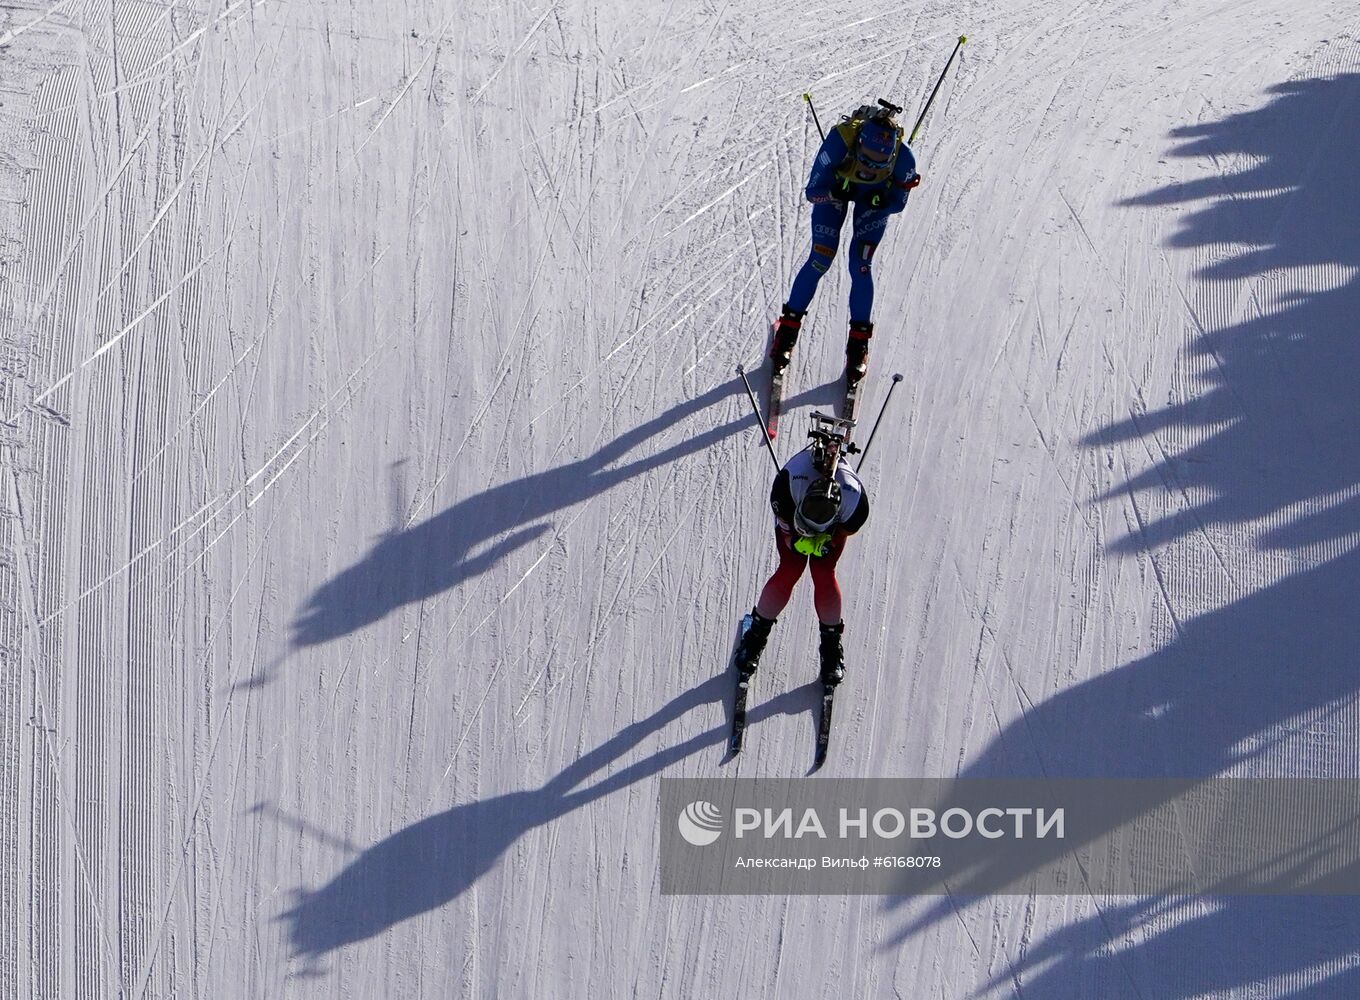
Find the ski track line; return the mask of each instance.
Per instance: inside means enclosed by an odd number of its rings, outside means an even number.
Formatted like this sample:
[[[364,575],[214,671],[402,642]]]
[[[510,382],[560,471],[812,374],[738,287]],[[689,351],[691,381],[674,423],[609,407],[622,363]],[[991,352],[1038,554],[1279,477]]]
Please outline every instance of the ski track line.
[[[262,348],[270,332],[275,328],[275,318],[283,312],[278,307],[282,269],[284,265],[285,222],[302,214],[304,198],[313,191],[309,177],[302,196],[293,198],[293,177],[290,172],[283,187],[282,202],[292,207],[292,213],[281,210],[281,206],[277,201],[273,207],[279,221],[273,232],[273,265],[268,281],[268,292],[264,310],[269,319],[261,332],[260,340]],[[241,415],[237,430],[243,455],[246,447],[245,441],[249,416],[252,411],[261,367],[258,361],[248,373],[248,380],[244,392],[240,393],[241,401],[240,405]],[[250,163],[242,182],[240,195],[243,199],[248,176],[253,169],[256,144],[253,140]],[[306,285],[306,279],[299,279],[294,287],[295,293]],[[289,300],[289,304],[296,302],[294,298]]]
[[[1210,533],[1187,489],[1181,484],[1175,474],[1176,457],[1170,454],[1158,434],[1144,432],[1141,428],[1137,411],[1131,408],[1128,413],[1139,434],[1139,441],[1143,448],[1150,467],[1157,472],[1164,496],[1180,498],[1182,505],[1177,514],[1182,517],[1188,515],[1193,521],[1197,531],[1214,555],[1215,560],[1234,589],[1231,599],[1243,597],[1247,592],[1236,578]],[[1148,444],[1149,440],[1155,445],[1162,462],[1157,461]]]
[[[715,335],[714,341],[707,351],[697,357],[692,364],[681,373],[681,378],[687,378],[710,356],[721,347],[727,346],[728,341],[722,332],[724,328],[717,322],[738,307],[739,298],[759,277],[758,270],[753,270],[751,275],[730,303],[720,311],[708,327]],[[762,362],[764,357],[763,352],[760,356]],[[747,358],[748,363],[753,359]]]
[[[695,499],[683,516],[679,517],[675,528],[662,544],[660,553],[633,587],[629,597],[630,602],[635,599],[662,561],[669,553],[669,547],[681,530],[690,520],[704,495],[702,491],[698,491]],[[594,649],[610,628],[610,620],[615,616],[620,596],[633,574],[621,574],[618,584],[590,637],[583,655],[593,655]],[[650,518],[637,526],[634,532],[626,542],[622,542],[618,550],[620,554],[631,551],[636,555],[638,551],[636,544],[639,535],[650,532],[660,515],[655,514]],[[708,485],[712,487],[712,476]]]
[[[691,311],[683,316],[663,332],[668,333],[689,321],[701,306],[724,292],[723,282],[728,278],[728,263],[746,247],[754,245],[754,237],[734,249],[707,273],[693,279],[675,293],[622,341],[617,344],[594,366],[589,374],[583,376],[565,390],[557,400],[529,420],[527,427],[531,426],[543,417],[568,401],[571,393],[591,379],[602,374],[603,367],[640,335],[656,320],[668,314],[671,306],[696,285],[712,284],[713,291],[707,293],[704,299],[691,307]],[[657,336],[648,350],[654,350],[661,336]]]
[[[359,154],[378,132],[391,114],[401,102],[415,82],[424,72],[426,67],[437,54],[441,46],[448,27],[459,8],[455,5],[454,10],[441,25],[434,42],[428,47],[428,51],[423,59],[402,84],[393,100],[383,111],[379,119],[352,154],[350,161],[351,165],[357,161]]]
[[[200,171],[208,154],[219,149],[226,137],[222,132],[222,127],[228,113],[241,99],[249,82],[248,78],[238,89],[230,104],[221,107],[213,126],[212,132],[199,156],[187,173],[181,174],[180,181],[157,211],[143,236],[139,239],[110,279],[99,289],[91,306],[91,314],[97,307],[98,302],[124,274],[142,248],[155,232],[165,216],[178,200],[185,187]],[[232,127],[234,132],[263,101],[264,97]],[[167,16],[180,1],[175,0],[167,9]],[[228,230],[229,236],[234,233],[234,226]],[[202,62],[196,64],[201,71]],[[278,50],[276,46],[275,55],[277,59]]]
[[[1028,402],[1024,402],[1023,407],[1048,457],[1050,465],[1062,486],[1068,498],[1071,508],[1083,522],[1090,531],[1094,532],[1094,526],[1087,516],[1076,496],[1075,492],[1062,471],[1054,451],[1049,445]]]
[[[494,608],[483,617],[461,641],[460,648],[468,642],[489,621],[498,614],[503,605],[542,563],[556,546],[557,540],[563,537],[592,504],[588,501],[562,528],[556,531],[539,556],[505,594],[501,596]],[[475,708],[470,719],[463,725],[463,731],[449,756],[449,763],[430,792],[431,802],[456,763],[460,749],[472,731],[504,665],[504,659],[499,659],[488,680],[482,696]],[[461,618],[461,612],[451,623],[444,637],[446,642]]]
[[[73,854],[80,885],[84,890],[90,909],[97,914],[99,895],[96,891],[92,874],[94,868],[77,835],[80,825],[75,813],[75,796],[67,791],[62,776],[60,763],[64,755],[52,740],[52,729],[45,725],[37,727],[46,750],[45,759],[49,764],[50,775],[55,791],[55,802],[70,834],[69,846]],[[16,540],[20,546],[17,568],[21,575],[19,594],[28,596],[28,600],[20,600],[19,604],[29,621],[29,629],[37,635],[37,610],[35,602],[35,581],[20,517],[15,517],[20,527]],[[104,963],[106,971],[115,969],[114,950],[108,927],[102,922],[96,921],[96,932],[103,951],[96,959]],[[54,722],[60,717],[46,705],[42,684],[35,683],[33,687],[35,706],[43,715],[43,722]],[[13,466],[10,467],[11,502],[16,513],[21,511],[20,493]],[[42,676],[41,652],[34,656],[34,675]],[[31,913],[34,901],[30,895],[29,908]]]
[[[161,305],[165,302],[191,279],[228,245],[224,242],[211,254],[182,275],[179,280],[119,331],[105,342],[79,366],[86,367],[120,342],[125,336],[149,317],[154,315]],[[71,373],[64,377],[62,381],[71,377]],[[44,396],[55,390],[55,385]],[[34,403],[40,402],[43,397],[39,397]]]
[[[527,44],[547,18],[556,11],[560,4],[560,0],[555,0],[532,25],[517,45],[505,58],[469,101],[470,105],[476,105],[484,95],[486,91],[510,62]]]
[[[79,854],[71,865],[66,857],[40,852],[38,845],[55,842],[62,836],[64,824],[75,830],[75,797],[66,793],[61,781],[61,760],[50,736],[60,716],[50,707],[61,699],[57,671],[48,668],[55,659],[40,643],[31,652],[21,644],[17,649],[20,664],[32,658],[32,694],[36,726],[32,754],[26,768],[30,824],[24,846],[32,868],[25,883],[14,890],[26,896],[28,919],[37,930],[27,941],[29,984],[32,990],[44,990],[44,985],[61,981],[63,957],[54,953],[65,925],[63,901],[39,890],[39,879],[63,886],[74,884],[77,893],[88,885],[80,878],[86,856]],[[35,427],[24,437],[17,422],[9,424],[15,434],[2,451],[6,483],[13,490],[7,527],[12,572],[16,578],[13,610],[15,631],[21,638],[25,630],[22,620],[25,609],[35,619],[46,590],[45,563],[41,541],[50,514],[45,516],[42,491],[34,499],[34,510],[26,511],[23,500],[23,473],[20,455],[35,444]],[[25,269],[21,255],[19,274],[28,279],[43,261],[42,240],[63,221],[55,193],[31,183],[25,178],[24,204],[42,224],[22,234],[30,239],[23,246],[36,246]],[[14,402],[14,382],[6,380],[0,389],[7,402]],[[70,81],[57,76],[50,91],[57,94]],[[5,340],[6,360],[16,342]],[[11,328],[14,316],[6,315],[6,328]],[[27,151],[32,156],[38,153],[36,142]],[[70,167],[69,157],[61,159],[60,166]]]
[[[551,241],[546,239],[524,296],[524,303],[515,322],[510,340],[493,368],[501,373],[469,426],[462,440],[447,464],[449,470],[440,475],[430,489],[429,499],[431,503],[440,486],[457,463],[458,458],[486,415],[510,372],[506,362],[514,350],[523,350],[523,342],[528,337],[529,326],[524,322],[533,298],[533,293],[551,250]],[[562,215],[562,202],[559,198],[553,217],[546,227],[550,232]],[[407,528],[419,514],[418,509],[407,523]]]
[[[765,66],[774,54],[787,53],[787,62],[817,58],[819,54],[806,51],[806,42],[838,33],[841,28],[829,28],[804,37],[787,41],[777,41],[770,45],[762,47],[762,54],[745,59],[698,83],[687,86],[680,93],[686,93],[729,74],[753,65]],[[629,87],[593,108],[558,124],[541,134],[545,138],[570,129],[574,130],[589,118],[597,116],[609,108],[638,93],[669,82],[669,75],[651,75],[645,82]],[[660,98],[647,104],[636,107],[612,121],[604,123],[606,127],[614,125],[664,104],[670,98]],[[852,27],[875,20],[896,16],[896,12],[885,12],[850,23],[844,27]],[[779,100],[786,100],[790,96],[801,96],[802,90],[781,95]],[[664,16],[658,23],[664,23]]]
[[[118,835],[123,867],[118,903],[120,948],[119,988],[127,988],[141,963],[157,953],[148,936],[148,923],[161,875],[162,837],[166,816],[162,797],[153,793],[163,773],[155,759],[157,736],[168,729],[155,682],[166,671],[157,642],[131,624],[146,614],[147,588],[132,580],[127,589],[128,675],[116,697],[121,698],[125,733],[118,766],[117,788]],[[154,399],[168,406],[184,387],[176,382],[169,352],[159,351],[146,355],[132,384],[123,388],[124,399],[131,388],[139,411],[148,415],[139,424],[119,470],[124,476],[147,446],[149,435],[163,433],[166,411],[157,412]],[[124,545],[131,551],[153,530],[149,522],[165,510],[167,489],[148,484],[130,493]],[[167,259],[153,259],[146,271],[150,289],[169,283],[185,261],[198,257],[195,232],[167,234],[161,245],[173,251]],[[184,177],[188,155],[177,148],[173,154],[174,168],[157,170],[148,202],[151,209],[173,201],[175,194],[166,190]],[[198,295],[191,293],[182,303],[177,322],[162,314],[152,322],[157,335],[168,336],[182,322],[196,328],[200,316]],[[127,27],[142,40],[120,56],[123,64],[142,62],[160,37],[156,29],[135,23],[151,18],[149,7],[145,16]],[[124,250],[135,234],[135,224],[126,219],[118,228]],[[203,157],[191,167],[202,167]]]
[[[57,286],[63,280],[65,269],[76,249],[87,242],[98,243],[90,237],[89,229],[92,223],[105,211],[106,201],[115,186],[122,181],[124,171],[139,155],[148,136],[164,122],[166,108],[171,102],[171,96],[166,94],[156,112],[147,116],[147,124],[127,151],[102,188],[91,200],[92,207],[79,225],[76,234],[51,268],[52,277],[41,293],[32,319],[35,325],[47,317],[47,311]]]
[[[1121,305],[1126,311],[1128,307],[1127,297],[1123,283],[1113,272],[1104,258],[1100,253],[1075,208],[1060,187],[1054,188],[1071,215],[1096,260],[1113,286],[1119,293]]]
[[[1178,641],[1184,640],[1182,624],[1173,604],[1154,551],[1147,537],[1146,526],[1135,496],[1131,488],[1126,487],[1125,493],[1129,508],[1144,543],[1143,547],[1166,611],[1171,621]],[[1124,479],[1126,483],[1131,481],[1132,474],[1128,464],[1127,456],[1122,449],[1117,449],[1124,471]]]
[[[352,371],[341,386],[333,392],[323,405],[315,410],[283,445],[261,465],[259,469],[245,480],[242,488],[247,487],[264,473],[273,462],[289,448],[314,420],[329,408],[339,394],[347,389],[356,377],[362,373],[376,354],[390,343],[397,336],[395,331],[377,345],[357,368]],[[365,273],[364,277],[370,276],[390,248],[390,243],[375,259]],[[343,304],[360,285],[357,280],[337,304]],[[264,335],[263,331],[242,356],[243,357],[259,344]],[[274,324],[272,320],[266,326],[266,330]]]
[[[216,933],[218,916],[224,903],[221,887],[225,879],[224,868],[219,853],[212,846],[212,826],[208,824],[202,832],[195,829],[203,795],[208,782],[204,781],[200,786],[169,881],[146,959],[137,977],[137,984],[134,996],[139,1000],[150,987],[150,982],[174,905],[188,857],[190,844],[198,840],[205,840],[215,891],[212,897],[215,901],[213,921],[208,930],[209,952]],[[227,792],[228,798],[235,798],[241,763],[238,759],[238,766]],[[215,738],[209,752],[208,767],[216,756],[217,742]],[[223,712],[218,731],[219,736],[230,714],[229,708]],[[226,836],[230,839],[231,833],[230,827]]]
[[[901,48],[895,44],[882,53],[859,62],[852,66],[820,76],[804,87],[777,95],[779,100],[788,100],[794,97],[801,97],[802,92],[810,92],[823,85],[846,76],[859,75],[870,66],[901,56]],[[839,104],[843,105],[848,103],[840,100]]]
[[[1186,312],[1199,336],[1199,342],[1206,347],[1221,378],[1223,387],[1233,396],[1234,402],[1243,416],[1249,419],[1253,409],[1240,393],[1234,377],[1219,351],[1217,339],[1201,321],[1198,310],[1194,306],[1164,252],[1160,252],[1160,257],[1166,268],[1167,275],[1185,308]],[[1233,324],[1240,320],[1240,316],[1235,309]]]
[[[667,239],[718,205],[725,201],[733,194],[748,183],[758,178],[763,172],[771,167],[772,163],[766,162],[749,173],[745,178],[723,192],[716,198],[696,211],[663,235],[662,239]]]
[[[733,0],[724,0],[722,6],[713,13],[704,42],[688,52],[689,58],[682,66],[666,75],[668,80],[673,80],[682,70],[686,71],[692,69],[711,44],[714,34],[726,15]],[[653,105],[631,110],[630,115],[640,117],[640,112],[658,105],[664,105],[666,109],[666,118],[670,118],[681,95],[672,90],[669,95]],[[634,199],[635,191],[643,176],[643,171],[636,171],[622,192],[622,200],[631,203]],[[606,239],[613,239],[617,234],[622,223],[621,214],[606,233]],[[649,135],[644,154],[650,154],[654,145],[654,139]]]
[[[184,420],[165,440],[159,449],[142,463],[133,473],[132,479],[135,483],[149,470],[152,464],[159,460],[184,431],[189,428],[206,406],[212,401],[216,394],[231,378],[241,363],[258,345],[258,339],[247,346],[246,350],[232,361],[221,378],[205,395]]]
[[[220,253],[230,247],[235,233],[236,215],[226,238],[218,247],[180,277],[179,281],[116,334],[97,349],[82,362],[71,369],[22,407],[8,416],[7,422],[14,422],[25,410],[39,405],[69,381],[81,370],[111,348],[144,319],[154,314],[159,307]],[[115,176],[96,203],[97,207],[82,222],[79,235],[71,242],[54,270],[54,278],[44,293],[35,322],[44,316],[60,276],[75,249],[86,240],[89,227],[112,186],[120,177]],[[154,124],[162,121],[165,105],[164,101],[157,113],[148,119]],[[118,170],[119,175],[131,160],[136,150],[127,155]],[[149,133],[150,124],[137,143],[138,149]],[[246,178],[242,177],[242,196]],[[281,221],[275,231],[282,230]],[[91,305],[92,312],[98,307]]]
[[[209,543],[187,563],[171,584],[177,584],[190,569],[204,558],[211,549],[229,533],[236,523],[250,511],[254,506],[307,450],[326,430],[332,418],[339,415],[356,395],[358,391],[352,392],[335,412],[327,414],[326,418],[313,434],[290,456],[288,460],[259,490],[247,499],[244,506]],[[166,560],[172,557],[188,543],[204,531],[210,522],[204,523],[166,555]],[[254,476],[239,488],[224,502],[224,506],[243,492],[255,477]],[[386,341],[373,352],[375,353],[386,345]],[[356,370],[349,381],[360,372]],[[267,465],[259,471],[264,471]]]
[[[358,101],[320,118],[275,134],[267,139],[266,143],[273,144],[278,143],[285,139],[310,130],[380,99],[377,94]],[[239,121],[232,131],[239,127]]]
[[[634,234],[624,241],[625,249],[644,233],[653,240],[657,222],[670,211],[673,206],[691,192],[696,191],[726,175],[744,172],[747,165],[754,161],[763,160],[769,154],[769,160],[762,164],[760,169],[770,166],[779,167],[780,156],[776,140],[763,149],[759,150],[730,163],[726,162],[692,178],[677,188],[674,193],[653,212]],[[668,233],[667,238],[682,226],[677,226]],[[789,130],[785,136],[796,130]]]
[[[237,488],[227,495],[219,495],[201,506],[171,530],[170,535],[211,508],[216,508],[208,519],[165,554],[162,564],[172,558],[186,545],[207,529],[213,519],[239,496],[275,462],[299,437],[319,415],[326,415],[320,426],[270,479],[262,489],[248,500],[245,506],[219,534],[196,556],[186,566],[170,585],[175,585],[230,529],[268,490],[326,429],[331,418],[340,414],[357,394],[357,386],[336,410],[329,410],[337,397],[348,389],[374,358],[397,335],[395,331],[374,348],[346,380],[298,429],[283,445]]]
[[[155,812],[136,776],[146,773],[148,732],[155,730],[154,708],[148,706],[142,668],[156,654],[132,641],[127,642],[128,670],[125,676],[104,677],[95,664],[101,650],[97,632],[104,623],[120,618],[116,600],[101,603],[75,630],[74,678],[81,690],[67,696],[78,744],[73,763],[78,805],[74,839],[90,844],[102,869],[108,851],[116,851],[120,866],[117,893],[75,910],[72,916],[76,953],[74,972],[76,991],[122,986],[142,941],[139,917],[154,835],[144,829]],[[114,462],[106,469],[95,469],[82,485],[78,508],[84,517],[83,536],[111,530],[119,545],[136,531],[131,502],[121,497],[109,503],[109,496],[118,494],[120,465]],[[157,378],[155,366],[147,365],[132,386],[127,380],[82,386],[76,398],[76,411],[96,418],[96,431],[88,445],[117,440],[116,423],[100,419],[115,409],[113,400],[118,393],[140,397],[145,381]],[[111,971],[84,965],[90,936],[116,936],[117,943]],[[101,225],[105,248],[119,239],[126,245],[126,218]],[[96,567],[101,560],[78,556],[71,563],[78,578]],[[138,594],[127,594],[122,614],[135,615]],[[124,428],[123,446],[135,452],[139,442]],[[136,62],[142,47],[134,44],[122,58]],[[149,120],[158,127],[167,102],[162,101],[160,111]],[[162,276],[154,266],[147,280],[154,286]],[[112,720],[122,717],[123,733],[113,732]],[[98,447],[81,448],[81,458],[100,452]],[[122,107],[117,108],[116,128],[121,140]],[[117,73],[119,53],[114,52],[112,68]],[[150,133],[148,127],[139,141],[139,150]]]
[[[217,144],[217,152],[223,153],[228,140],[232,138],[241,127],[255,115],[271,95],[269,88],[270,84],[261,82],[260,87],[262,93],[259,99],[251,106],[243,111],[240,117],[220,133]],[[266,71],[266,79],[272,80],[277,66],[278,59],[281,53],[282,44],[281,40],[274,45],[269,65]],[[246,169],[247,178],[253,161],[253,150],[260,137],[257,132],[252,142],[252,151],[247,160]],[[252,81],[248,77],[239,89],[237,96],[230,107],[234,107]],[[266,138],[266,143],[281,142],[283,136]],[[257,47],[255,64],[258,64],[259,52]]]
[[[537,673],[526,683],[525,692],[519,704],[512,713],[512,719],[520,720],[524,709],[534,695],[539,682],[548,671],[556,657],[562,642],[562,631],[560,627],[568,605],[564,602],[559,604],[557,617],[548,623],[548,631],[553,637],[548,650],[539,659],[543,664]],[[532,645],[532,639],[520,658],[528,660]],[[543,691],[541,697],[546,699],[560,682],[550,689]],[[521,726],[528,719],[516,723]]]
[[[999,655],[1011,683],[1012,689],[1016,696],[1016,703],[1020,711],[1020,718],[1024,726],[1024,731],[1040,769],[1045,778],[1049,777],[1048,770],[1045,764],[1041,744],[1031,728],[1031,712],[1034,707],[1033,700],[1016,675],[1008,653],[1004,648],[999,648]]]
[[[160,920],[152,937],[147,960],[140,976],[136,997],[141,998],[149,987],[155,959],[163,942],[164,934],[186,864],[189,846],[200,836],[195,827],[211,782],[211,772],[222,738],[226,731],[235,697],[236,678],[239,674],[233,661],[228,678],[229,692],[217,721],[216,730],[211,739],[207,756],[202,765],[203,778],[198,784],[189,813],[184,817],[183,828],[185,832],[165,894],[165,903],[161,910]],[[218,630],[225,621],[248,575],[251,563],[265,549],[270,531],[277,518],[276,512],[250,560],[219,621]],[[236,769],[227,791],[227,798],[236,798],[240,772],[244,765],[245,745],[251,734],[248,725],[243,725]],[[256,616],[257,620],[252,639],[251,667],[258,663],[259,642],[264,630],[258,624],[263,617],[263,592]],[[246,705],[241,709],[242,715],[249,716],[254,687],[246,687]],[[219,909],[223,902],[220,890],[224,875],[218,879],[219,892],[215,894]],[[203,835],[210,838],[212,829],[209,825]],[[216,865],[217,856],[214,852],[211,858]],[[211,640],[204,647],[211,651]]]
[[[96,100],[103,100],[117,95],[126,90],[154,81],[149,79],[150,73],[163,63],[172,58],[182,49],[193,44],[205,33],[213,29],[239,7],[248,3],[252,14],[270,0],[235,0],[219,15],[189,35],[183,40],[168,50],[161,56],[143,69],[143,75],[124,82],[106,91],[94,95]],[[230,22],[225,27],[229,29],[245,17]]]
[[[42,724],[35,727],[46,750],[45,757],[53,787],[55,804],[66,824],[68,833],[74,834],[80,829],[75,813],[75,796],[67,790],[62,778],[61,763],[64,755],[52,739],[53,728],[47,723],[55,723],[60,716],[47,703],[43,681],[53,687],[52,679],[44,676],[44,655],[39,651],[32,657],[35,682],[32,689],[36,709]],[[30,630],[37,635],[36,581],[23,528],[21,494],[14,467],[10,465],[8,478],[11,488],[11,505],[17,516],[13,519],[19,529],[14,539],[19,551],[14,565],[20,576],[18,591],[20,595],[19,608],[28,617]],[[78,837],[73,835],[69,841],[81,887],[92,910],[98,910],[98,896],[91,873],[94,868]],[[103,949],[98,958],[109,969],[114,967],[113,948],[107,927],[100,924],[97,929]],[[30,885],[29,914],[34,910],[34,899]]]
[[[438,405],[437,434],[435,438],[435,448],[432,458],[435,469],[443,467],[442,457],[449,417],[449,395],[441,392]],[[459,298],[457,292],[461,271],[461,256],[456,243],[453,252],[451,294],[447,321],[451,330],[456,321]],[[423,473],[419,476],[407,509],[407,516],[401,522],[403,530],[409,528],[425,505],[426,500],[420,498],[421,488],[418,480],[423,477]],[[452,370],[454,354],[451,338],[445,341],[443,384],[452,384]],[[435,487],[432,483],[428,499],[432,505]]]
[[[98,308],[100,299],[121,279],[144,245],[155,233],[160,223],[177,202],[180,195],[213,149],[213,144],[209,143],[201,152],[190,171],[182,176],[179,183],[158,210],[145,232],[128,253],[121,264],[110,278],[95,294],[89,312],[94,313]]]
[[[14,40],[31,29],[41,24],[65,7],[72,0],[58,0],[39,16],[0,36],[0,48],[10,45]],[[10,7],[6,9],[12,13],[22,9],[16,7]]]

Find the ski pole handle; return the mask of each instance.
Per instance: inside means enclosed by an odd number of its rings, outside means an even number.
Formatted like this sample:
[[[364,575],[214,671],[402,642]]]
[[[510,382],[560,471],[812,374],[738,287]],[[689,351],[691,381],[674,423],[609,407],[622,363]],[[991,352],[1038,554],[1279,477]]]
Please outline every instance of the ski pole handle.
[[[772,446],[769,435],[761,418],[754,393],[742,365],[738,364],[735,369],[744,383],[748,397],[752,406],[754,415],[761,434],[777,473],[781,468]]]
[[[861,452],[860,459],[856,466],[856,472],[863,468],[866,458],[893,392],[899,382],[903,381],[903,375],[896,373],[892,376],[892,382],[872,428],[868,440]]]
[[[809,92],[802,95],[810,110],[812,116],[823,142],[825,141],[826,137],[825,133],[821,125]]]
[[[917,120],[908,140],[909,144],[915,141],[924,120],[955,57],[966,40],[966,35],[960,35],[957,42],[937,80]]]

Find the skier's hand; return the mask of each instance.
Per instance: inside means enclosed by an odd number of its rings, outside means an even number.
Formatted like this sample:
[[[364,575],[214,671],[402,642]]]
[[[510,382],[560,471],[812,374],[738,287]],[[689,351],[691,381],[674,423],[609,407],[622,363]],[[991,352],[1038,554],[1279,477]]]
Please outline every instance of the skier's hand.
[[[832,536],[829,532],[812,536],[806,536],[798,538],[793,547],[797,553],[814,557],[821,557],[827,554],[832,544]]]
[[[838,206],[844,203],[835,197],[827,190],[818,190],[807,193],[807,200],[813,204],[829,204]]]
[[[911,190],[919,186],[922,179],[920,173],[915,173],[905,181],[893,181],[894,189],[886,194],[874,196],[872,208],[883,208],[892,213],[900,212],[905,206],[907,197]]]

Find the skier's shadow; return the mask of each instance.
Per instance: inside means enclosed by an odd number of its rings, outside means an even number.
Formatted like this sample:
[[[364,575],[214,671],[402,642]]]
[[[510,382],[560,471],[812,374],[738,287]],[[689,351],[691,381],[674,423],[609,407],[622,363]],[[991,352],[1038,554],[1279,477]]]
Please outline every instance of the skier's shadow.
[[[654,776],[685,757],[727,741],[729,725],[724,723],[627,766],[588,787],[578,788],[588,777],[620,759],[651,736],[701,705],[732,699],[733,675],[729,670],[680,695],[652,715],[631,725],[577,760],[542,787],[461,804],[409,826],[360,853],[337,876],[319,890],[299,892],[292,908],[283,914],[294,955],[315,959],[337,948],[372,937],[401,922],[445,905],[462,894],[494,866],[507,849],[528,832],[630,785]],[[808,684],[751,707],[748,718],[752,726],[775,716],[811,713],[818,701],[819,684]]]
[[[429,598],[485,573],[500,560],[554,529],[549,516],[596,496],[628,480],[705,449],[743,432],[758,440],[754,417],[744,403],[742,415],[654,454],[618,465],[614,463],[655,435],[729,397],[746,393],[740,378],[735,377],[693,399],[677,405],[619,437],[587,458],[502,484],[458,502],[426,521],[385,536],[359,561],[323,584],[311,595],[293,623],[293,646],[312,646],[354,632],[405,605]],[[787,401],[786,410],[799,405],[826,405],[835,399],[835,381],[801,393]]]

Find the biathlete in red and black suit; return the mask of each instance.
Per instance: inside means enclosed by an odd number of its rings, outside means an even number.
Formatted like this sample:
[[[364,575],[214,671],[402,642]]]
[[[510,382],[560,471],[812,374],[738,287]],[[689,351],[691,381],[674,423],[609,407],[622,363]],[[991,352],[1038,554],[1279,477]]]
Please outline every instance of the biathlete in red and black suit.
[[[814,590],[814,604],[820,627],[821,672],[823,681],[834,686],[843,678],[842,597],[834,568],[849,538],[860,530],[868,520],[869,502],[866,490],[857,475],[836,454],[829,456],[830,473],[817,468],[812,445],[793,457],[776,475],[770,498],[775,517],[775,541],[780,562],[762,590],[751,615],[751,623],[735,656],[738,673],[753,674],[777,617],[787,605],[805,567],[810,567]]]

